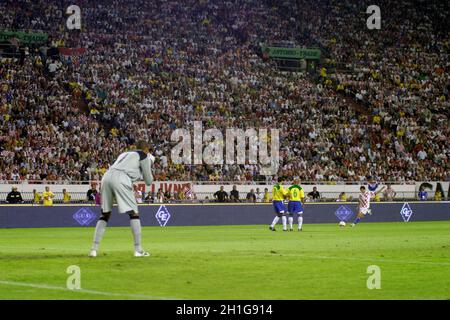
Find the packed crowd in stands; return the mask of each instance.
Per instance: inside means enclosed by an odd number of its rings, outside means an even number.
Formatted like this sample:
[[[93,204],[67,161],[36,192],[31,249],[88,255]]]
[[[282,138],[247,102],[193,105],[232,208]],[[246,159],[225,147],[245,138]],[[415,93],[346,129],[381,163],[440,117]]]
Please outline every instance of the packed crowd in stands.
[[[259,1],[186,0],[182,1],[22,1],[1,2],[0,29],[40,30],[49,34],[48,44],[21,46],[19,59],[2,54],[0,66],[0,180],[28,180],[65,181],[98,180],[121,151],[131,148],[138,138],[152,141],[156,159],[155,180],[238,181],[265,180],[258,165],[175,165],[170,160],[171,149],[176,144],[170,141],[171,134],[177,127],[192,130],[193,121],[201,120],[204,128],[276,128],[280,130],[280,167],[278,175],[302,180],[343,181],[365,180],[367,176],[384,181],[450,180],[448,111],[449,105],[447,10],[434,3],[422,10],[420,5],[408,5],[406,1],[382,2],[382,30],[367,30],[365,4],[352,1]],[[322,50],[324,66],[320,71],[318,79],[306,73],[282,72],[260,54],[261,44],[295,43],[299,46],[316,46]],[[80,5],[82,15],[82,31],[65,29],[65,9],[72,4]],[[55,53],[55,47],[86,48],[75,57]]]

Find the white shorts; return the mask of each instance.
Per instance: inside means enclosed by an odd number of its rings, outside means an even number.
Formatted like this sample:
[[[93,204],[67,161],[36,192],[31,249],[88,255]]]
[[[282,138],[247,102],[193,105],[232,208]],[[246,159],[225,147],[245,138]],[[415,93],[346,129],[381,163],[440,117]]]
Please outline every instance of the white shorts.
[[[364,215],[366,215],[369,211],[371,209],[367,208],[359,208],[359,212],[363,214]]]
[[[117,203],[119,213],[125,213],[131,211],[138,213],[138,208],[133,189],[133,184],[129,176],[123,172],[118,170],[108,170],[103,177],[101,188],[101,204],[103,212],[112,212],[114,197]]]

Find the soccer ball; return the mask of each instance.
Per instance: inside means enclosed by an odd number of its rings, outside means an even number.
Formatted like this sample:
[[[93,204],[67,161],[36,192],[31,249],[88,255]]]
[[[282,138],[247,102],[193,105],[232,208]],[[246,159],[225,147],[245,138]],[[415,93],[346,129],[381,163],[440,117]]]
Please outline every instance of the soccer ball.
[[[345,227],[346,225],[345,221],[340,221],[339,226],[341,227]]]

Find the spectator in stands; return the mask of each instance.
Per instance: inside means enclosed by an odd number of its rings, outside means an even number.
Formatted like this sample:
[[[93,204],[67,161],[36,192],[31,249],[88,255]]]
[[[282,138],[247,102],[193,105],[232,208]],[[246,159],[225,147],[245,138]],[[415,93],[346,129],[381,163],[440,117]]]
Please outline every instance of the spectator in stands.
[[[147,194],[146,198],[145,196],[145,202],[150,203],[154,203],[155,199],[155,193],[150,191]]]
[[[46,190],[42,193],[43,203],[44,206],[52,206],[53,204],[53,199],[55,196],[55,195],[50,189],[50,187],[46,186],[45,189]]]
[[[136,199],[136,202],[139,203],[143,203],[143,200],[141,191],[139,191],[136,185],[133,186],[134,190],[134,195]]]
[[[71,199],[71,195],[68,193],[66,189],[64,189],[62,190],[63,194],[63,203],[70,203]]]
[[[235,202],[240,202],[239,191],[237,189],[236,185],[233,185],[232,191],[230,193],[230,201]]]
[[[394,1],[380,0],[380,7],[388,7],[382,20],[392,28],[384,28],[376,35],[360,27],[361,19],[353,18],[365,9],[362,1],[282,1],[274,7],[274,1],[235,1],[231,11],[227,1],[185,1],[181,7],[170,1],[121,1],[120,17],[113,2],[84,1],[83,19],[88,27],[76,34],[60,29],[60,1],[19,1],[17,6],[10,6],[14,1],[0,1],[0,29],[33,29],[45,31],[55,41],[17,59],[8,59],[0,64],[0,175],[2,180],[25,180],[60,179],[74,181],[90,179],[87,168],[94,163],[99,164],[96,174],[100,179],[105,169],[103,163],[112,163],[122,149],[131,147],[138,134],[154,141],[160,160],[155,163],[155,180],[166,180],[169,173],[172,180],[265,180],[252,165],[242,168],[236,165],[222,166],[212,173],[207,165],[174,165],[169,162],[171,129],[200,118],[214,128],[235,127],[270,128],[275,123],[290,123],[289,129],[282,130],[283,158],[279,174],[291,177],[301,171],[299,179],[335,181],[360,180],[370,161],[372,174],[383,180],[448,180],[450,176],[448,156],[449,143],[448,108],[448,59],[447,2],[430,0],[428,6],[420,6],[405,0]],[[280,72],[270,58],[260,59],[260,42],[312,46],[322,48],[321,71],[318,81],[302,74]],[[59,54],[58,46],[90,48],[83,54],[67,59]],[[199,25],[199,12],[213,21]],[[408,11],[408,23],[404,25],[398,17]],[[83,101],[88,110],[81,111],[76,101]],[[179,21],[183,21],[183,36],[179,36]],[[397,42],[399,33],[405,36]]]
[[[196,194],[195,194],[191,185],[192,184],[187,184],[189,185],[184,186],[182,190],[179,192],[182,192],[184,196],[185,200],[192,201],[197,199]]]
[[[6,199],[7,203],[12,204],[24,203],[23,202],[22,196],[21,194],[18,190],[17,192],[17,187],[12,187],[12,188],[11,192],[9,192]]]
[[[222,203],[227,201],[228,199],[228,193],[224,191],[224,187],[222,186],[221,185],[219,192],[218,190],[215,194],[214,192],[214,199],[218,202]]]
[[[436,190],[434,197],[434,201],[442,201],[442,194],[440,190]]]
[[[174,194],[172,193],[168,190],[167,189],[164,193],[164,198],[166,202],[171,203],[174,199]]]
[[[428,194],[426,190],[425,191],[424,187],[420,187],[419,190],[418,194],[419,200],[424,201],[426,201],[428,196]]]
[[[53,77],[58,69],[59,65],[55,60],[52,60],[48,65],[48,72],[51,77]]]
[[[157,203],[164,203],[165,199],[165,196],[163,191],[162,188],[159,188],[157,192],[156,197],[154,202]]]
[[[248,191],[246,198],[247,202],[255,203],[257,199],[256,195],[254,191],[254,189],[251,189],[249,193]]]
[[[381,200],[381,198],[380,193],[375,193],[374,198],[374,202],[380,202]]]
[[[347,196],[345,192],[341,192],[337,200],[337,202],[346,202],[347,200]]]
[[[307,194],[309,198],[313,200],[314,201],[319,200],[320,198],[320,194],[318,190],[317,191],[317,187],[313,187],[313,191],[312,191]]]
[[[259,188],[256,188],[255,197],[256,198],[256,202],[261,203],[263,198],[263,194],[261,193]]]
[[[386,202],[387,201],[393,201],[396,195],[396,194],[395,190],[390,186],[392,185],[388,185],[386,189],[383,193]]]
[[[89,190],[87,191],[87,195],[86,195],[88,203],[89,202],[95,202],[94,192],[95,194],[97,191],[96,186],[93,184],[91,184],[91,186]]]
[[[101,193],[99,192],[95,189],[93,193],[92,194],[92,195],[94,199],[94,204],[97,205],[101,205]]]
[[[270,194],[268,188],[265,188],[264,191],[263,202],[266,203],[270,203],[271,199]]]
[[[181,190],[181,189],[177,191],[176,194],[175,200],[177,200],[179,202],[184,202],[182,201],[186,200],[186,196],[184,192],[184,190]]]

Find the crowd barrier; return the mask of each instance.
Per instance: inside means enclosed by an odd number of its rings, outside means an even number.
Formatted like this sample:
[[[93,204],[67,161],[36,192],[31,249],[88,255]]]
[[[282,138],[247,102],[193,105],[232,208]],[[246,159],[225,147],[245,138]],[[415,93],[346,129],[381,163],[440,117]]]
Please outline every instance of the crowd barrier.
[[[272,204],[154,204],[140,206],[141,221],[143,226],[190,226],[213,225],[236,225],[269,224],[274,216]],[[49,206],[17,205],[1,205],[0,210],[0,228],[32,228],[55,227],[93,227],[100,215],[100,207],[90,205],[61,205]],[[450,201],[443,202],[403,202],[373,203],[372,208],[373,214],[364,220],[368,222],[392,222],[435,221],[450,220]],[[341,220],[350,221],[356,216],[357,207],[356,203],[315,203],[307,204],[304,209],[304,223],[336,223]],[[109,225],[114,226],[129,226],[129,216],[118,214],[115,207]]]

